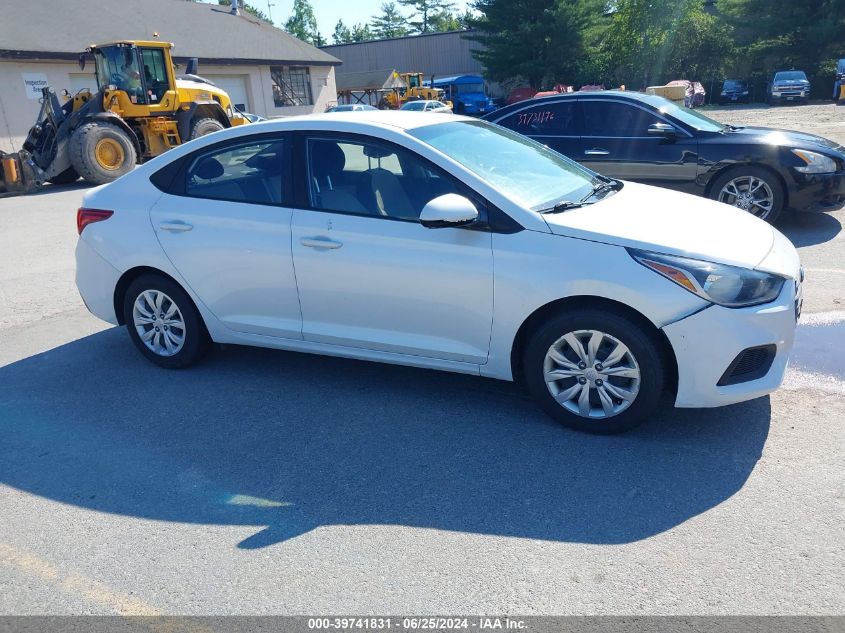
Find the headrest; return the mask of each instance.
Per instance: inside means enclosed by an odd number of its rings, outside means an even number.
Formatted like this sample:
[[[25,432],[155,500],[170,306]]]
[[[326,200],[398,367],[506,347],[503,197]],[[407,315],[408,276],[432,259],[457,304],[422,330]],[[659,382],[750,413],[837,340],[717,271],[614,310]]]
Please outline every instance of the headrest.
[[[314,141],[311,147],[312,155],[312,164],[315,170],[322,174],[338,174],[343,171],[346,160],[344,152],[336,142],[319,140],[320,141]]]
[[[207,180],[218,178],[224,174],[224,167],[216,158],[210,157],[205,157],[197,164],[193,172],[197,177]]]
[[[382,147],[371,145],[366,145],[363,152],[366,157],[378,159],[384,158],[391,155],[395,153],[395,152],[389,149]]]

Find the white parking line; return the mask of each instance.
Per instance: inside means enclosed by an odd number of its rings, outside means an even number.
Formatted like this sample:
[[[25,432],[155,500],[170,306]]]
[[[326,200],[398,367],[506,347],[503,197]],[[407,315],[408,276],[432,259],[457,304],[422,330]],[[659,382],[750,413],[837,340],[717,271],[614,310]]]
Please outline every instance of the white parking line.
[[[789,366],[782,387],[792,390],[814,389],[839,394],[845,394],[845,310],[802,315],[796,331],[795,343],[790,356]]]

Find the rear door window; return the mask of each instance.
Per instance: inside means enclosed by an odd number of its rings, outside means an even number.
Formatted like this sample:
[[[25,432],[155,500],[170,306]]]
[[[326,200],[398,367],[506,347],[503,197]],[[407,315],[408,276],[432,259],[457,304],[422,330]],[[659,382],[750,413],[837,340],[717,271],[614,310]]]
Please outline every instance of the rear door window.
[[[501,125],[529,136],[580,136],[580,127],[577,120],[578,108],[578,102],[575,98],[570,100],[548,103],[542,103],[516,112],[497,122]]]
[[[264,141],[251,141],[216,149],[200,155],[193,160],[186,172],[185,195],[192,197],[256,204],[281,204],[283,200],[284,148],[284,139],[275,138]]]

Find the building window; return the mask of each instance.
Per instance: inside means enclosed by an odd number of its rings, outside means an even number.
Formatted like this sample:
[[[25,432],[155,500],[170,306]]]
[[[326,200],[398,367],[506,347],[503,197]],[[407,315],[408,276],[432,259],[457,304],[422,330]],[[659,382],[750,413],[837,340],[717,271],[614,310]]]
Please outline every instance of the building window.
[[[309,67],[284,67],[278,66],[270,68],[274,102],[276,107],[313,105]]]

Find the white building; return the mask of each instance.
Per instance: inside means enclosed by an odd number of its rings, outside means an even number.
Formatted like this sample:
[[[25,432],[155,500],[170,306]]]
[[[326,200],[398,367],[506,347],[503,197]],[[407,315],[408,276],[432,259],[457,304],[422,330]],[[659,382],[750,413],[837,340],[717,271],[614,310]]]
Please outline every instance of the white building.
[[[89,63],[83,72],[78,65],[79,54],[89,45],[121,40],[160,40],[174,43],[173,55],[183,71],[187,58],[198,57],[200,74],[227,91],[235,104],[247,111],[267,117],[284,116],[323,111],[337,101],[334,68],[341,63],[338,59],[242,11],[240,15],[231,14],[229,7],[181,0],[88,0],[84,3],[64,0],[30,0],[5,4],[0,24],[0,151],[18,151],[39,111],[40,86],[50,85],[59,95],[64,88],[73,93],[83,88],[96,90],[93,63]]]

